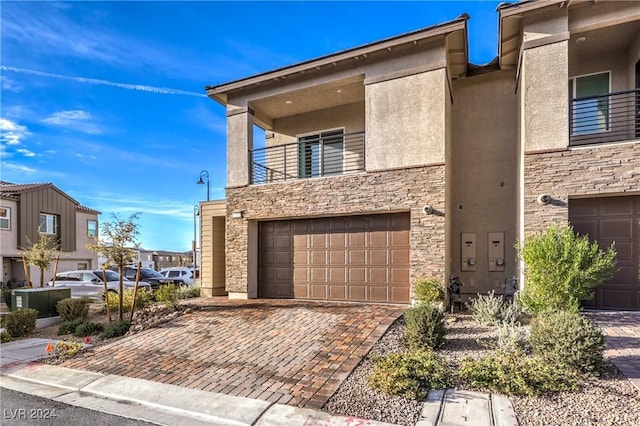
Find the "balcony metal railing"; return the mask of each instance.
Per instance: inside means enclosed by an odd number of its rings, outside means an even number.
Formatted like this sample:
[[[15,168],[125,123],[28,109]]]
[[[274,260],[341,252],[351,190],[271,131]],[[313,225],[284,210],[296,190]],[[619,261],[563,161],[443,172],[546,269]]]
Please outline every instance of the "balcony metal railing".
[[[316,177],[345,174],[363,171],[365,167],[365,132],[358,132],[346,134],[338,134],[332,131],[329,135],[313,138],[305,138],[297,142],[254,149],[249,151],[251,170],[251,184],[259,184]]]
[[[569,123],[570,127],[570,145],[575,146],[627,140],[640,138],[640,89],[615,92],[602,95],[570,99]]]

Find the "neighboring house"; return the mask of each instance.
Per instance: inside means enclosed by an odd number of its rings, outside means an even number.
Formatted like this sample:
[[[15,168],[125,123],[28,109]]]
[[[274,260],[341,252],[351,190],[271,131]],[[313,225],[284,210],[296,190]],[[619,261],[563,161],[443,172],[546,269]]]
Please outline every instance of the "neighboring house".
[[[498,58],[482,67],[468,63],[467,15],[442,24],[235,81],[205,88],[209,96],[227,108],[228,166],[226,197],[226,289],[232,298],[275,297],[409,303],[413,279],[460,275],[466,297],[485,291],[507,292],[506,282],[522,273],[513,244],[553,222],[567,222],[606,246],[615,240],[620,273],[598,290],[594,307],[640,309],[640,91],[640,2],[535,1],[500,5]],[[254,125],[266,130],[265,146],[253,144]],[[212,256],[211,250],[203,229],[203,259]]]
[[[134,253],[134,260],[131,265],[141,264],[143,268],[148,268],[158,270],[158,271],[164,268],[180,266],[187,266],[192,263],[192,252],[180,252],[162,251],[148,250],[132,247],[131,249]],[[104,264],[107,258],[99,257],[98,261],[100,265]]]
[[[95,268],[99,266],[96,254],[86,247],[91,241],[91,236],[98,237],[98,216],[100,212],[81,205],[75,200],[51,183],[17,184],[0,181],[0,255],[2,259],[2,286],[24,284],[26,278],[22,260],[22,249],[29,247],[30,243],[37,242],[41,234],[51,235],[58,243],[62,254],[58,266],[58,271]],[[35,286],[39,286],[40,272],[38,268],[31,266],[29,270],[31,283]],[[54,261],[45,274],[45,282],[53,277]]]

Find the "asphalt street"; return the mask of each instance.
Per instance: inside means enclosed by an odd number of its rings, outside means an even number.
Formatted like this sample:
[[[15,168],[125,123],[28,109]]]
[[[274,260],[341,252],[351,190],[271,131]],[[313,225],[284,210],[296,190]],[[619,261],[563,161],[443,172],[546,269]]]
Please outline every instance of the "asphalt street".
[[[102,426],[132,426],[155,425],[151,423],[108,414],[74,406],[0,387],[0,422],[1,426],[47,425]]]

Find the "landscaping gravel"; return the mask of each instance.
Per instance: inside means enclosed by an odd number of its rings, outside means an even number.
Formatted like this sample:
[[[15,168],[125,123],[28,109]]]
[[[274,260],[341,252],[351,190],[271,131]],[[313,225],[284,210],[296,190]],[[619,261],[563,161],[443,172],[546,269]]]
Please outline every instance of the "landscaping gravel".
[[[605,373],[599,378],[588,381],[580,393],[563,393],[541,397],[510,397],[521,426],[584,425],[640,425],[640,391],[611,365],[607,364]],[[404,337],[404,322],[401,317],[388,330],[324,406],[323,410],[336,415],[352,416],[403,425],[414,425],[419,418],[422,403],[396,396],[386,395],[371,389],[367,383],[367,377],[373,370],[372,357],[384,355],[391,352],[400,352],[408,350]],[[467,357],[477,359],[488,354],[489,350],[479,344],[477,340],[491,341],[497,338],[497,328],[479,325],[467,314],[455,314],[447,317],[447,330],[445,347],[437,352],[444,356],[453,370],[457,370],[461,360]],[[454,376],[454,384],[463,387]]]

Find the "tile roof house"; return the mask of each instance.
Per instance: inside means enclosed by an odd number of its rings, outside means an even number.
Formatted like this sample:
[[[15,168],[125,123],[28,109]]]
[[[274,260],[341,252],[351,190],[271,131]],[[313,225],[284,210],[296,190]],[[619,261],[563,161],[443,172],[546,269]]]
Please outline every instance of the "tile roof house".
[[[605,245],[616,240],[620,272],[597,291],[595,307],[640,309],[640,91],[640,2],[548,0],[500,5],[498,58],[484,67],[468,63],[467,14],[445,23],[257,75],[205,88],[209,97],[226,107],[228,164],[225,221],[225,288],[231,298],[271,297],[409,303],[415,278],[460,275],[467,296],[480,292],[508,293],[512,278],[522,275],[514,247],[516,241],[555,222],[567,222]],[[266,132],[264,144],[254,145],[253,132],[255,125]],[[202,233],[203,258],[214,255],[204,250],[211,235]]]
[[[24,285],[26,278],[22,260],[22,249],[29,247],[30,242],[36,242],[42,233],[53,236],[59,242],[60,250],[63,254],[58,265],[58,271],[73,269],[87,269],[99,267],[96,254],[87,249],[85,245],[90,242],[88,235],[98,235],[98,216],[100,212],[82,205],[51,183],[16,184],[2,181],[0,185],[0,247],[2,287]],[[38,285],[40,270],[35,267],[30,267],[30,279],[33,285]],[[53,274],[53,265],[45,274],[45,280],[49,280]]]

